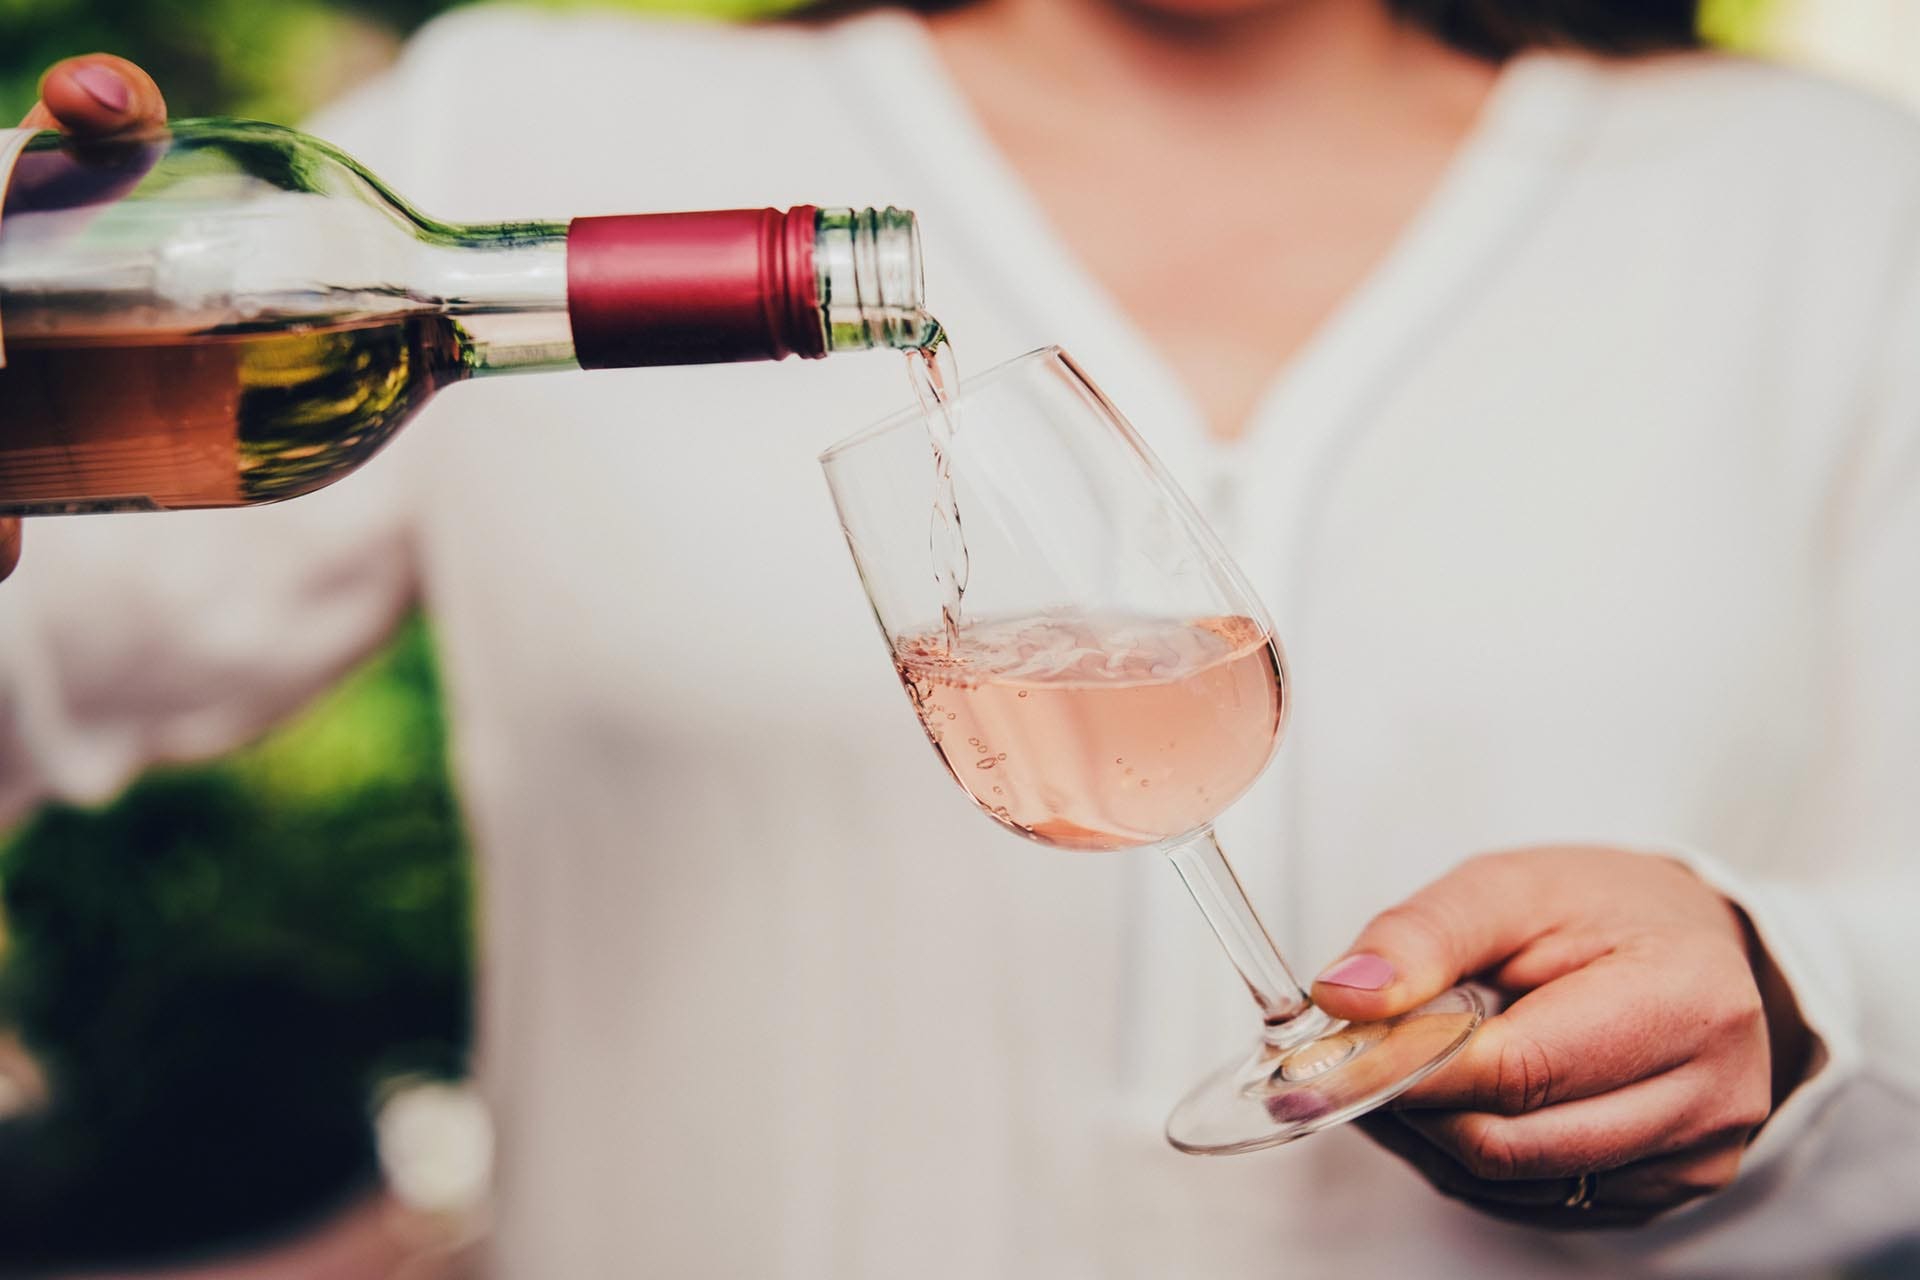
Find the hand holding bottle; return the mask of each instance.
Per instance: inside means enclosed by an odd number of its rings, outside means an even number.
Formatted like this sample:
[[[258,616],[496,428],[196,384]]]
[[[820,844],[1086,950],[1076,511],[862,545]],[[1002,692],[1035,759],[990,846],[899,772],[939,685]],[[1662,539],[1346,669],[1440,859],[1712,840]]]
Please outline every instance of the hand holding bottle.
[[[166,121],[166,105],[157,84],[142,69],[125,60],[108,54],[90,54],[57,62],[42,78],[40,99],[22,122],[24,126],[57,129],[79,137],[106,139],[137,131]],[[0,519],[0,579],[12,573],[21,551],[21,532],[18,520]]]

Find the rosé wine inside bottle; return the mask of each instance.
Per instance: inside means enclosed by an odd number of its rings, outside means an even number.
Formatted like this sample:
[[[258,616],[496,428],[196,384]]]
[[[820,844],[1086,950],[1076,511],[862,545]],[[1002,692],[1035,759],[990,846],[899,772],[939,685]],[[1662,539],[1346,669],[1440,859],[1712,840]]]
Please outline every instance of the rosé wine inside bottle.
[[[1051,614],[964,622],[952,644],[943,631],[895,639],[895,667],[934,746],[967,793],[1002,824],[1039,842],[1071,849],[1104,851],[1160,843],[1198,830],[1234,801],[1263,770],[1278,740],[1284,706],[1278,654],[1263,627],[1245,616],[1183,620],[1119,615]]]

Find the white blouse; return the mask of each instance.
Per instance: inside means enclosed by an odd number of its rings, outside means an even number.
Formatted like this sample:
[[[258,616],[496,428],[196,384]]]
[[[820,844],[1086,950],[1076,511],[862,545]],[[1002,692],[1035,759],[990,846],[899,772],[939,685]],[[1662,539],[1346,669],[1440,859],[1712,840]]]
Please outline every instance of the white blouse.
[[[1920,129],[1892,109],[1797,74],[1706,54],[1623,64],[1535,54],[1512,63],[1449,173],[1385,261],[1273,383],[1240,444],[1215,444],[1171,371],[1089,276],[970,116],[913,19],[884,14],[820,30],[730,28],[497,10],[445,19],[321,127],[436,214],[469,220],[759,204],[898,203],[923,215],[931,295],[971,369],[1058,340],[1096,374],[1215,521],[1281,624],[1299,694],[1289,741],[1221,833],[1270,926],[1303,973],[1336,956],[1367,917],[1479,849],[1579,839],[1684,853],[1748,909],[1821,1039],[1818,1070],[1764,1129],[1735,1187],[1643,1230],[1578,1239],[1498,1224],[1448,1201],[1352,1131],[1231,1160],[1180,1157],[1160,1136],[1171,1103],[1251,1034],[1251,1009],[1174,877],[1150,855],[1075,856],[1026,845],[974,814],[925,747],[875,636],[812,455],[909,396],[897,357],[492,381],[453,389],[384,458],[325,494],[260,511],[36,522],[19,577],[0,589],[0,816],[47,796],[105,797],[148,761],[212,755],[256,734],[372,650],[415,600],[438,624],[460,787],[483,870],[482,1077],[501,1127],[495,1267],[501,1276],[991,1277],[1814,1274],[1920,1224],[1920,1011],[1910,945],[1920,885]]]

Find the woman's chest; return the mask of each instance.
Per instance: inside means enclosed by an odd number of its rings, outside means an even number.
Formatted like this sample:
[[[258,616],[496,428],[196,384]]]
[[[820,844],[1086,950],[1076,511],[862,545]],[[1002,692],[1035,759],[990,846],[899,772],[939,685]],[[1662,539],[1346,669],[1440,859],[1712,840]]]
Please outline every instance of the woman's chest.
[[[1460,378],[1411,384],[1315,451],[1285,440],[1212,469],[1191,450],[1172,453],[1271,606],[1295,666],[1297,729],[1320,752],[1351,740],[1377,758],[1490,757],[1552,743],[1578,757],[1791,752],[1790,728],[1813,693],[1819,571],[1809,552],[1808,502],[1788,493],[1748,424],[1630,391],[1581,403]],[[799,734],[850,723],[895,699],[887,664],[812,455],[823,442],[899,399],[904,383],[884,356],[828,371],[792,368],[615,375],[513,389],[459,423],[449,423],[429,536],[430,598],[456,632],[448,641],[488,674],[486,696],[525,699],[524,714],[628,718],[642,725]]]
[[[670,741],[676,736],[777,740],[839,733],[897,698],[886,651],[871,621],[813,454],[905,396],[905,377],[895,361],[877,354],[836,370],[795,365],[611,373],[489,387],[427,429],[440,432],[424,537],[428,596],[463,703],[487,716],[548,726],[559,741],[591,731],[617,740]]]
[[[1784,464],[1783,424],[1711,375],[1584,378],[1575,356],[1547,353],[1538,368],[1476,378],[1440,369],[1394,388],[1319,448],[1294,456],[1298,477],[1279,512],[1252,502],[1243,552],[1267,583],[1295,676],[1295,719],[1278,768],[1271,817],[1306,854],[1295,888],[1337,935],[1390,898],[1480,849],[1560,841],[1703,845],[1750,864],[1791,855],[1774,844],[1798,800],[1824,712],[1827,566],[1821,561],[1817,480]],[[1362,864],[1376,874],[1359,887],[1352,871]],[[1286,472],[1281,447],[1264,470]]]

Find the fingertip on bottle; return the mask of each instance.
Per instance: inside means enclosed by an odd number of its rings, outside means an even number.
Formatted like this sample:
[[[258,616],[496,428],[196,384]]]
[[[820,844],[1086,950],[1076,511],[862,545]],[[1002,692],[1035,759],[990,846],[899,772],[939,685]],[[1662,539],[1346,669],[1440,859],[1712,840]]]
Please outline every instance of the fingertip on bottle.
[[[87,63],[70,69],[67,76],[100,107],[117,116],[125,114],[132,103],[132,89],[123,77],[110,67],[99,63]]]
[[[158,90],[144,72],[134,64],[110,54],[99,53],[70,58],[54,65],[41,80],[40,97],[46,113],[56,125],[81,136],[112,136],[165,119],[165,107]]]
[[[0,518],[0,579],[4,579],[10,575],[19,562],[22,543],[21,523],[16,519]]]

